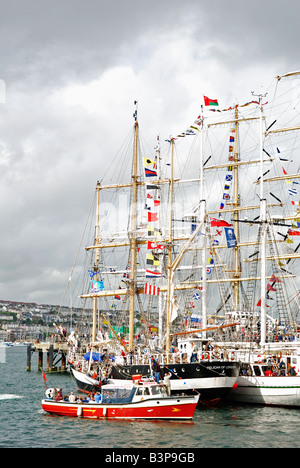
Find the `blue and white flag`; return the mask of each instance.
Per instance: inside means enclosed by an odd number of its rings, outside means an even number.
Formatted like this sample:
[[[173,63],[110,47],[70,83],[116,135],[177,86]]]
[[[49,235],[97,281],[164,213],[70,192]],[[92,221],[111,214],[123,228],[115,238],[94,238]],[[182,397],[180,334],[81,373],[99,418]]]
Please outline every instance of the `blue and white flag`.
[[[234,229],[233,229],[229,227],[225,227],[224,229],[225,231],[227,243],[227,247],[230,248],[235,247],[237,244],[236,238],[235,236]]]
[[[196,323],[200,323],[201,319],[201,316],[200,315],[192,314],[190,320],[192,322]]]
[[[90,293],[97,293],[104,289],[104,282],[102,281],[97,281],[91,280],[90,283]]]

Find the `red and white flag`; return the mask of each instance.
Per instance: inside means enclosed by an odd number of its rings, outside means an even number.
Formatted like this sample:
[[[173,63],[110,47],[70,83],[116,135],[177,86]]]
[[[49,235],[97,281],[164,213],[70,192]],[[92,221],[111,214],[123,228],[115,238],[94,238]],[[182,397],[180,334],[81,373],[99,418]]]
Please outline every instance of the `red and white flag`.
[[[146,269],[146,278],[150,278],[161,277],[162,275],[162,273],[158,271],[154,271],[149,269]]]
[[[149,250],[154,249],[158,249],[163,250],[167,247],[161,244],[157,244],[156,242],[148,241],[147,244],[147,249]]]
[[[154,213],[148,212],[148,222],[153,222],[158,221],[158,217],[157,213]]]
[[[145,283],[144,293],[149,295],[158,296],[161,289],[148,283]]]

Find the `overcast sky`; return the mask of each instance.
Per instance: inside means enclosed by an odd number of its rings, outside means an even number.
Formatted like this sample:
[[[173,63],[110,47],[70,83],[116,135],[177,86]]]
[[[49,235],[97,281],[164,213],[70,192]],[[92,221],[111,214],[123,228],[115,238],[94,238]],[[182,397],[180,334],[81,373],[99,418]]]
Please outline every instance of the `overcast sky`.
[[[0,241],[0,299],[42,303],[60,304],[73,263],[97,180],[101,178],[132,127],[133,100],[139,101],[139,122],[144,137],[151,146],[159,132],[164,138],[183,129],[199,112],[203,94],[218,99],[221,105],[230,106],[237,100],[249,101],[252,91],[259,92],[261,85],[268,86],[276,75],[300,69],[299,30],[300,0],[279,1],[275,0],[184,0],[138,0],[84,0],[0,0],[0,214],[1,218]]]

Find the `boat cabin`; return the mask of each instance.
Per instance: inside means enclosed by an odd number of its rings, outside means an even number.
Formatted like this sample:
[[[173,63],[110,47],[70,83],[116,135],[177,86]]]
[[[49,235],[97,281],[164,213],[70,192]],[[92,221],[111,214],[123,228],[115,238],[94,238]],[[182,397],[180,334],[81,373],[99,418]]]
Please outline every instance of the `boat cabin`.
[[[148,384],[141,382],[137,385],[136,386],[136,390],[132,401],[140,401],[144,399],[155,398],[164,398],[168,397],[167,390],[166,386],[163,384],[159,384],[155,382],[152,382]]]
[[[296,355],[291,355],[275,356],[271,355],[269,356],[265,356],[257,355],[252,362],[248,363],[244,362],[241,366],[240,371],[240,375],[249,376],[292,376],[300,374],[300,356]]]
[[[115,404],[128,403],[140,401],[153,398],[163,398],[168,397],[167,390],[166,386],[163,384],[159,384],[153,381],[148,381],[139,380],[129,383],[123,385],[109,384],[102,386],[101,390],[102,400],[102,404]]]
[[[178,339],[178,348],[180,355],[186,358],[187,362],[191,362],[203,360],[208,359],[218,359],[222,357],[220,347],[215,344],[211,338],[206,339],[197,337],[192,338],[190,337],[186,337]]]

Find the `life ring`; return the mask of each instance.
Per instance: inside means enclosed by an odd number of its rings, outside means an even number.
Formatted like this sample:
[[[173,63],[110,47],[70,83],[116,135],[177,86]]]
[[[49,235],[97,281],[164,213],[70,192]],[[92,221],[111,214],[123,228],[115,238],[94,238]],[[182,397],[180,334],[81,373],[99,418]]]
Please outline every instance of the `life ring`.
[[[204,354],[203,352],[202,359],[208,359],[209,355],[206,351]]]
[[[56,389],[52,388],[50,388],[46,390],[45,394],[47,398],[53,398],[54,390]]]
[[[256,360],[257,364],[261,364],[262,363],[261,356],[262,355],[257,355],[257,362]]]
[[[217,346],[215,346],[212,351],[212,355],[216,358],[219,359],[221,356],[221,349]]]

